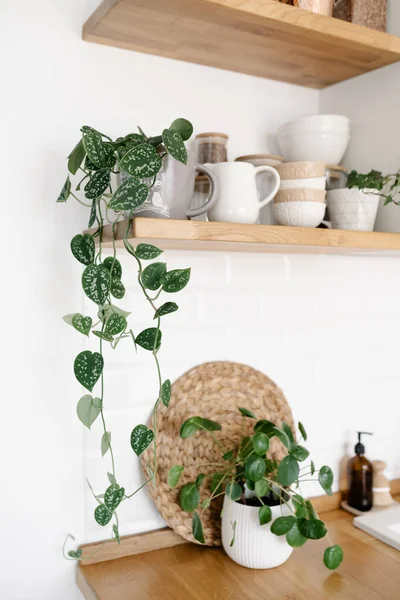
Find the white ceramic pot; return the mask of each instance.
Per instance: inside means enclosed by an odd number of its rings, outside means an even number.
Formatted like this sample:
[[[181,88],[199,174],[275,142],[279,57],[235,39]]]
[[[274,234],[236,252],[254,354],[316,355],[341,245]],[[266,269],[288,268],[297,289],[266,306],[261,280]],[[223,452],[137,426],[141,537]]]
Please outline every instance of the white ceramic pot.
[[[348,230],[373,231],[379,204],[379,196],[377,190],[364,190],[343,188],[341,189],[330,190],[327,194],[327,201],[329,213],[333,228],[337,229]]]
[[[301,188],[314,189],[325,189],[326,183],[326,177],[312,177],[314,178],[294,179],[281,180],[280,189],[297,189]]]
[[[278,144],[281,152],[284,156],[286,161],[321,161],[328,164],[340,164],[345,153],[350,140],[350,133],[348,129],[343,131],[319,132],[292,131],[288,132],[279,132],[277,138]]]
[[[289,226],[305,227],[316,228],[322,221],[325,214],[326,204],[322,202],[292,201],[294,202],[283,202],[273,205],[273,214],[275,219],[280,225]]]
[[[225,495],[222,516],[222,544],[227,555],[235,562],[247,568],[260,569],[274,568],[284,563],[290,556],[293,550],[286,541],[285,536],[276,536],[269,531],[274,519],[282,515],[286,516],[292,513],[286,505],[271,507],[272,519],[270,523],[260,526],[259,521],[259,508],[245,505],[234,502]],[[234,544],[231,544],[234,535]]]

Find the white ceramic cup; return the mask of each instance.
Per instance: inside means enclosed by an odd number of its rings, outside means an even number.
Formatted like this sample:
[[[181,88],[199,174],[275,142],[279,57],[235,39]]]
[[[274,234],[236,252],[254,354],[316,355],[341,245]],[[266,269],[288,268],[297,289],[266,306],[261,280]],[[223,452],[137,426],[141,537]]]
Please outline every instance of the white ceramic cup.
[[[224,162],[213,164],[208,163],[204,166],[216,177],[217,198],[215,203],[207,213],[210,221],[254,224],[258,221],[260,209],[272,201],[279,189],[280,183],[280,177],[276,169],[270,166],[254,167],[251,163],[239,162]],[[259,202],[256,181],[256,177],[263,173],[268,173],[273,179],[269,194]]]

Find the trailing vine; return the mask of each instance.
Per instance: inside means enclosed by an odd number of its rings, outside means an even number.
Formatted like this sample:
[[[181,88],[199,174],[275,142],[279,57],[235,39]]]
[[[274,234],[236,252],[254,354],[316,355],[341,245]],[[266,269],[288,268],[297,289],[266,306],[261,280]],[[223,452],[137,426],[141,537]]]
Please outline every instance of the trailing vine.
[[[102,422],[101,456],[109,455],[111,469],[107,474],[109,485],[103,494],[97,494],[87,482],[97,503],[93,516],[99,525],[106,526],[112,522],[112,532],[110,540],[120,543],[120,537],[117,510],[121,503],[131,498],[155,478],[157,470],[157,407],[161,402],[167,410],[171,395],[171,383],[169,379],[163,380],[159,359],[162,338],[161,319],[178,310],[178,305],[172,301],[156,304],[162,292],[173,294],[182,290],[190,280],[190,268],[167,270],[166,262],[150,262],[162,255],[162,250],[150,244],[139,243],[135,248],[128,239],[131,219],[135,210],[147,200],[167,153],[183,164],[187,164],[187,153],[184,142],[193,134],[192,124],[184,119],[177,119],[159,136],[147,137],[142,130],[113,140],[108,136],[88,126],[81,127],[82,136],[68,158],[68,176],[56,202],[65,202],[71,197],[91,210],[87,227],[94,229],[87,233],[74,235],[70,245],[73,256],[84,266],[81,282],[84,293],[97,306],[97,321],[90,316],[74,313],[65,316],[64,320],[81,334],[97,338],[98,350],[83,350],[74,359],[74,376],[89,393],[81,397],[77,404],[77,417],[89,430],[98,417]],[[131,431],[130,446],[138,458],[150,444],[154,444],[154,463],[147,465],[147,480],[132,493],[128,493],[118,480],[111,436],[104,413],[105,399],[104,363],[103,347],[108,343],[114,350],[125,339],[151,353],[155,363],[158,386],[158,392],[152,412],[151,427],[139,423]],[[125,296],[122,267],[116,252],[117,224],[127,216],[123,244],[125,249],[135,260],[138,271],[138,283],[145,299],[153,310],[154,325],[141,331],[136,335],[128,323],[130,313],[115,305],[113,299],[120,300]],[[113,255],[103,258],[104,240],[104,228],[107,221],[111,226]],[[67,541],[74,538],[70,533],[64,542],[63,551],[65,557],[71,560],[83,560],[81,549],[66,551]],[[70,175],[76,176],[80,172],[82,176],[73,193]],[[92,393],[96,385],[99,391],[97,397]],[[117,186],[112,182],[117,175]],[[115,216],[110,218],[111,210]]]

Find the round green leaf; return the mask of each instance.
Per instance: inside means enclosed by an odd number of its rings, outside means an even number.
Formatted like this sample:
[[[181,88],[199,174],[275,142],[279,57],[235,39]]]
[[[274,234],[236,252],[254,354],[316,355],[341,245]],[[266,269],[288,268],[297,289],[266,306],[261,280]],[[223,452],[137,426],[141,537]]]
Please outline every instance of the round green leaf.
[[[255,489],[256,495],[260,498],[262,498],[267,495],[270,490],[270,483],[265,480],[266,479],[261,479],[255,483]]]
[[[323,466],[320,470],[318,476],[319,482],[321,486],[328,495],[332,495],[332,489],[331,489],[333,482],[333,474],[331,469],[327,466]]]
[[[150,244],[142,243],[137,245],[135,250],[135,254],[139,259],[144,260],[151,260],[157,258],[164,251]]]
[[[94,398],[90,395],[85,395],[78,401],[77,408],[77,414],[80,421],[89,429],[100,413],[102,405],[100,398]]]
[[[277,476],[277,480],[281,485],[285,486],[289,486],[297,480],[299,473],[299,466],[297,461],[291,456],[287,456],[283,458],[278,467]]]
[[[272,437],[276,429],[275,424],[270,421],[264,419],[257,421],[257,422],[254,428],[255,433],[256,432],[260,432],[264,433],[270,437]]]
[[[106,323],[105,329],[105,333],[109,335],[114,336],[124,331],[127,326],[127,322],[126,318],[118,314],[114,313],[109,317]]]
[[[101,196],[105,191],[110,184],[110,171],[106,168],[104,169],[100,169],[92,173],[90,178],[84,188],[85,193],[85,197],[89,199],[95,199]]]
[[[183,141],[188,140],[191,136],[193,132],[193,127],[191,123],[187,120],[183,118],[179,118],[174,120],[169,129],[172,130],[177,131],[180,135]]]
[[[334,545],[325,549],[324,556],[324,563],[327,568],[333,570],[337,568],[341,563],[343,559],[343,552],[342,548],[338,545]]]
[[[145,184],[141,183],[139,179],[135,177],[130,177],[122,183],[115,192],[109,202],[108,207],[116,211],[132,211],[145,202],[149,193],[149,189]]]
[[[286,433],[278,428],[279,427],[274,427],[271,433],[277,437],[288,450],[291,446],[291,442]]]
[[[312,518],[308,520],[304,518],[298,519],[298,526],[301,534],[308,539],[316,540],[322,538],[326,535],[327,531],[323,522],[317,519]]]
[[[165,274],[163,278],[162,283],[163,291],[170,293],[175,293],[180,291],[186,286],[190,278],[191,268],[185,269],[179,269],[170,271]]]
[[[290,451],[289,449],[289,454],[298,461],[304,461],[309,455],[309,451],[304,447],[300,445],[294,444],[296,445],[292,445]]]
[[[180,493],[179,498],[179,502],[182,509],[186,512],[193,512],[198,506],[200,499],[200,492],[198,488],[195,483],[188,483],[182,487]]]
[[[168,486],[172,488],[175,488],[178,484],[181,476],[184,470],[184,467],[180,465],[176,465],[172,467],[171,468],[168,473]]]
[[[149,351],[158,350],[161,344],[162,338],[162,333],[159,329],[155,328],[149,328],[142,331],[136,338],[136,344]]]
[[[192,529],[193,537],[200,543],[204,545],[205,541],[203,533],[202,524],[199,516],[196,512],[193,514],[192,523]]]
[[[289,532],[296,522],[296,518],[293,516],[287,516],[285,517],[278,517],[273,523],[271,527],[271,532],[278,536],[284,535]]]
[[[154,319],[161,317],[174,312],[178,310],[178,308],[179,308],[177,304],[173,302],[167,302],[157,309],[154,315]]]
[[[254,413],[246,408],[242,407],[239,407],[238,409],[240,413],[244,416],[249,418],[256,419],[256,417]]]
[[[255,455],[251,455],[247,460],[245,464],[245,475],[246,479],[250,479],[251,481],[256,482],[262,479],[265,474],[266,470],[266,466],[265,459]]]
[[[183,141],[181,136],[179,132],[174,130],[165,129],[162,134],[163,143],[166,149],[170,155],[178,161],[186,165],[187,163],[187,152]]]
[[[89,234],[82,235],[78,234],[72,238],[70,245],[72,253],[76,259],[80,262],[85,265],[89,265],[94,262],[95,252],[95,245],[94,238]]]
[[[293,433],[290,427],[287,423],[283,422],[282,423],[281,428],[284,433],[285,433],[291,444],[295,442],[294,441]]]
[[[111,280],[110,289],[111,293],[114,297],[118,299],[122,299],[124,297],[125,293],[125,289],[124,285],[117,275],[113,275]]]
[[[114,511],[122,501],[124,497],[125,491],[123,487],[121,487],[117,484],[111,484],[107,489],[104,495],[104,504],[110,511]]]
[[[259,512],[259,521],[261,526],[266,524],[270,522],[272,518],[272,512],[270,507],[266,505],[260,507]]]
[[[253,448],[256,454],[261,456],[265,455],[269,448],[269,439],[267,435],[261,432],[255,434],[252,438],[252,442]]]
[[[110,282],[110,276],[108,270],[102,266],[90,264],[85,269],[82,275],[82,287],[88,298],[99,305],[103,305],[107,298],[109,292]]]
[[[240,499],[242,495],[242,490],[241,486],[237,483],[229,483],[226,487],[225,493],[232,501],[236,501]]]
[[[298,424],[298,426],[299,430],[305,442],[307,439],[307,434],[304,427],[300,421]]]
[[[83,386],[91,392],[94,386],[102,373],[104,364],[103,357],[98,353],[87,350],[78,354],[74,362],[74,372],[77,379]]]
[[[156,152],[155,147],[147,143],[143,143],[132,148],[125,153],[119,162],[119,168],[130,175],[141,179],[153,177],[158,173],[162,166],[162,159]]]
[[[182,425],[180,429],[180,437],[184,439],[189,437],[193,435],[200,429],[204,429],[207,431],[216,431],[221,430],[221,426],[216,422],[198,416],[194,416],[186,420]]]
[[[72,320],[72,326],[79,332],[83,334],[88,336],[92,325],[92,321],[91,317],[85,317],[78,313],[77,313],[73,315]]]
[[[94,516],[97,523],[102,526],[106,526],[111,520],[113,515],[113,513],[103,504],[97,506],[94,512]]]
[[[131,436],[131,446],[137,456],[140,456],[145,449],[150,445],[154,438],[154,432],[145,425],[140,424],[135,427],[132,431]]]
[[[162,401],[164,405],[168,408],[170,402],[171,394],[171,381],[168,379],[163,382],[163,383],[161,387],[161,391],[160,396]]]
[[[161,287],[162,281],[167,269],[166,263],[157,262],[149,265],[143,270],[141,278],[143,283],[144,287],[152,291],[156,291]]]
[[[307,538],[302,535],[298,527],[298,525],[296,521],[293,526],[290,530],[286,535],[286,540],[289,545],[293,548],[297,548],[303,546],[307,540]]]
[[[106,257],[102,264],[111,273],[112,271],[112,275],[118,277],[116,278],[121,279],[122,275],[122,268],[121,264],[118,259],[115,258],[111,256],[107,257]]]

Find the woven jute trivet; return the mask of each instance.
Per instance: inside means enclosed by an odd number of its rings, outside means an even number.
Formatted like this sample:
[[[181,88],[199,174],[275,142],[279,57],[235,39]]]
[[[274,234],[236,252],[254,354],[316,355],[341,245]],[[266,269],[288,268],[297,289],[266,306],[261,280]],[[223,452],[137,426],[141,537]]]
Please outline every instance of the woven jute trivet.
[[[181,425],[188,417],[199,416],[219,422],[223,429],[214,433],[226,451],[238,445],[243,436],[252,433],[255,421],[241,416],[237,407],[244,407],[254,412],[258,419],[268,419],[279,426],[284,421],[293,428],[293,419],[291,410],[282,392],[271,379],[262,373],[246,365],[228,362],[211,362],[199,365],[184,374],[173,384],[170,404],[168,409],[160,403],[157,410],[157,467],[156,484],[147,486],[148,492],[152,496],[161,515],[173,530],[187,540],[194,541],[192,534],[192,515],[183,511],[178,504],[179,489],[186,483],[193,481],[199,473],[209,474],[218,471],[218,467],[210,466],[209,463],[219,463],[223,471],[222,451],[207,432],[200,431],[190,438],[181,439],[179,434]],[[210,546],[220,546],[220,520],[221,502],[215,501],[212,507],[206,510],[202,516],[203,530],[206,544]],[[170,489],[167,482],[168,472],[173,465],[181,465],[185,468],[177,489]],[[281,459],[287,452],[281,442],[273,437],[268,454],[271,458]],[[142,456],[142,464],[146,472],[147,465],[153,466],[154,449],[152,444]],[[210,494],[208,486],[205,482],[201,488],[201,501]]]

